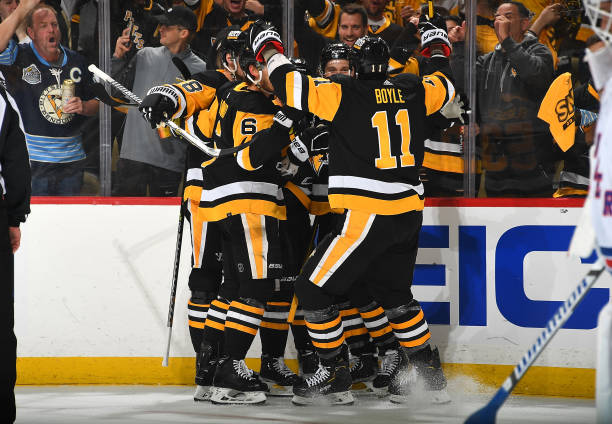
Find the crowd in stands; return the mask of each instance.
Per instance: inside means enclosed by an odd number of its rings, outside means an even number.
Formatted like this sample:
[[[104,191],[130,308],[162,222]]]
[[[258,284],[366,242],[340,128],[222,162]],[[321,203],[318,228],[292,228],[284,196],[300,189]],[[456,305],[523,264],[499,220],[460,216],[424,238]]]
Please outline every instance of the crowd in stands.
[[[603,43],[592,33],[579,0],[561,0],[551,5],[548,0],[477,0],[475,68],[468,69],[464,2],[453,0],[433,0],[433,12],[445,18],[451,44],[450,61],[457,90],[465,93],[464,82],[467,72],[475,72],[476,88],[474,110],[476,141],[475,176],[477,197],[586,197],[589,174],[588,157],[599,100],[583,58],[585,49],[600,49]],[[99,62],[98,5],[97,0],[0,0],[0,67],[7,87],[17,100],[22,116],[32,163],[34,195],[97,195],[99,166],[98,100],[89,85],[92,79],[86,64]],[[215,42],[218,32],[232,25],[243,30],[262,16],[282,31],[283,0],[111,0],[112,76],[142,98],[150,87],[187,78],[171,59],[179,57],[190,73],[215,68]],[[304,58],[310,73],[318,76],[321,51],[326,44],[339,41],[351,46],[360,37],[367,34],[383,38],[391,50],[390,75],[408,72],[420,74],[423,61],[417,27],[420,13],[429,13],[429,6],[416,0],[362,0],[354,2],[323,0],[294,0],[294,56]],[[112,113],[113,163],[113,196],[180,196],[185,165],[185,146],[168,132],[151,130],[135,108],[116,106]],[[464,144],[467,140],[464,126],[428,134],[421,176],[428,197],[464,196]],[[72,98],[62,98],[63,82],[71,78],[75,87]]]

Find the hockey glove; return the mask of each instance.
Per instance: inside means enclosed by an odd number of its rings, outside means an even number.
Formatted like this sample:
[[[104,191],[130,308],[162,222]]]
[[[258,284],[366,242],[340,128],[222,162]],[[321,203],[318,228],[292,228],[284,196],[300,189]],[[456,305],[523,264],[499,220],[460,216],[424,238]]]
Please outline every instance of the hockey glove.
[[[308,148],[310,155],[314,155],[321,154],[327,152],[329,145],[329,128],[325,125],[320,124],[314,127],[310,127],[303,131],[300,137],[302,141]]]
[[[254,52],[256,60],[263,63],[264,62],[263,51],[271,47],[280,53],[284,53],[284,48],[279,34],[274,26],[268,22],[260,19],[253,23],[248,30],[248,42]]]
[[[468,115],[472,112],[468,104],[468,100],[466,96],[460,93],[457,93],[454,99],[446,104],[444,107],[439,110],[442,116],[451,121],[451,126],[459,122],[463,125],[468,124]]]
[[[284,157],[281,161],[277,162],[276,168],[279,172],[283,178],[290,179],[294,177],[297,173],[299,168],[299,164],[293,163],[288,155]]]
[[[275,123],[284,127],[288,130],[293,126],[293,120],[283,111],[285,110],[279,110],[275,115],[273,119]]]
[[[451,54],[451,45],[448,38],[445,21],[439,14],[435,14],[431,19],[427,14],[422,14],[420,18],[418,27],[421,38],[421,54],[426,57],[430,57],[433,55],[437,55],[441,54],[447,57]]]
[[[295,137],[292,141],[287,151],[287,155],[291,161],[291,162],[295,164],[299,164],[303,163],[308,160],[309,156],[309,152],[306,145],[302,141],[299,137]]]
[[[164,86],[155,86],[149,90],[146,96],[140,104],[139,109],[143,116],[150,124],[152,129],[156,128],[161,123],[171,118],[176,113],[178,104],[178,96],[170,87]]]

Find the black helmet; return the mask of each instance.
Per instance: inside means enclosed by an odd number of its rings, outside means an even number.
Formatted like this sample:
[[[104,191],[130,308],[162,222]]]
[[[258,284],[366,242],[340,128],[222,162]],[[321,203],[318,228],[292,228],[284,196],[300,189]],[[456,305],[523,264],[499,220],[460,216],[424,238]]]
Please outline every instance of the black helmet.
[[[214,43],[209,55],[208,61],[214,70],[216,67],[217,58],[219,58],[222,66],[233,74],[236,72],[235,66],[237,65],[227,63],[226,56],[229,53],[231,57],[237,60],[244,44],[244,40],[239,39],[241,31],[239,25],[232,25],[222,29],[217,35]]]
[[[357,77],[360,79],[385,79],[387,75],[388,63],[390,58],[390,54],[388,46],[384,40],[378,37],[365,36],[358,39],[353,46],[358,58]]]
[[[249,36],[248,29],[241,32],[238,38],[239,41],[242,42],[242,48],[239,54],[239,58],[238,59],[240,67],[244,73],[246,78],[251,82],[256,84],[260,81],[255,81],[249,71],[249,66],[254,65],[261,70],[262,66],[256,59],[253,51],[251,47],[247,41]]]
[[[353,49],[344,43],[340,42],[329,44],[324,47],[321,53],[319,68],[319,73],[322,77],[325,72],[325,68],[328,62],[332,60],[345,60],[349,61],[349,66],[354,69],[356,68],[356,55]]]

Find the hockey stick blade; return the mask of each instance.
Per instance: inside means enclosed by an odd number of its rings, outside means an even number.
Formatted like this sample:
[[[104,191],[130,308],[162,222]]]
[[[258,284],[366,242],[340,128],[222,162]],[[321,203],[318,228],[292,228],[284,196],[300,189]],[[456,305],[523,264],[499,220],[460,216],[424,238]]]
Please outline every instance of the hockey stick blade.
[[[497,413],[509,395],[541,353],[558,330],[562,327],[572,314],[575,308],[597,280],[605,268],[604,264],[599,259],[592,265],[590,270],[580,283],[547,323],[544,329],[536,341],[528,350],[506,379],[490,401],[483,407],[472,414],[466,419],[465,424],[490,424],[495,423]]]
[[[111,97],[104,87],[101,83],[94,82],[91,86],[93,92],[96,98],[103,103],[108,105],[112,107],[132,107],[139,105],[135,103],[123,103],[118,101]]]
[[[163,123],[171,128],[174,133],[180,136],[195,147],[212,157],[219,157],[232,155],[248,147],[254,139],[250,141],[231,148],[223,149],[214,148],[209,146],[202,140],[186,131],[180,127],[171,120],[168,120]],[[107,82],[122,93],[127,98],[139,104],[143,101],[132,92],[94,65],[92,64],[88,66],[88,70],[103,81]]]

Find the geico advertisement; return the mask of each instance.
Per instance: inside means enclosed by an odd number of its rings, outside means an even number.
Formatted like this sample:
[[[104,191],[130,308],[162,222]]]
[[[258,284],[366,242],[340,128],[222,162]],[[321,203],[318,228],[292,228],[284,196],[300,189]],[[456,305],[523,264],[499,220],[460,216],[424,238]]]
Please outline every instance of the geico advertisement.
[[[420,300],[417,293],[428,294],[435,293],[440,300],[433,301],[429,299],[421,301],[427,319],[432,324],[485,327],[497,321],[522,328],[543,328],[584,275],[596,258],[595,252],[588,258],[571,258],[567,252],[580,212],[579,208],[474,208],[434,208],[426,209],[419,241],[419,253],[413,279],[415,297]],[[596,328],[598,311],[610,300],[610,276],[602,276],[594,288],[589,291],[563,328],[588,330]]]

